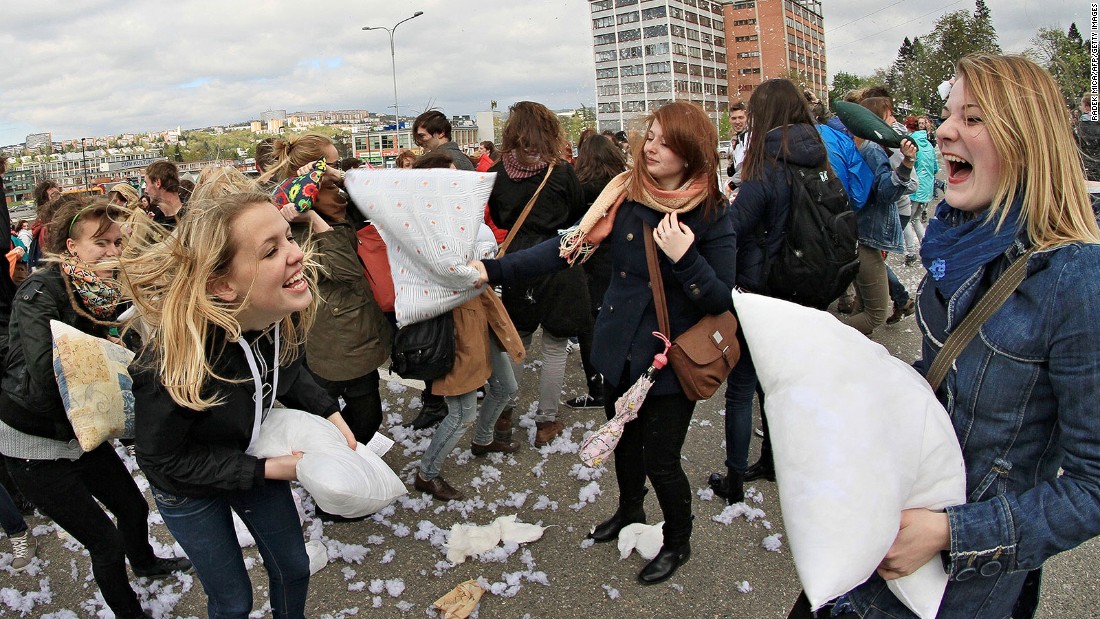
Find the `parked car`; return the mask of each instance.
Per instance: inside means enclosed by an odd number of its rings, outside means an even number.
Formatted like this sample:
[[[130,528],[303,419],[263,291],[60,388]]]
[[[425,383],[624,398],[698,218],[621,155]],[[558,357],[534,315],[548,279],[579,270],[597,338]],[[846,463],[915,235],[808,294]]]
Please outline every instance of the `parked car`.
[[[720,158],[727,158],[731,155],[732,151],[732,145],[731,141],[727,140],[723,140],[718,142],[718,153]]]

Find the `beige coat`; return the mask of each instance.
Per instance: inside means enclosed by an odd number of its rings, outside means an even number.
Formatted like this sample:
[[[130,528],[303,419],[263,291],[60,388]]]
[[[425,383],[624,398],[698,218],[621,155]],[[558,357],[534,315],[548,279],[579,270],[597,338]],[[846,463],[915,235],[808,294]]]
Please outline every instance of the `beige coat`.
[[[525,350],[518,334],[503,305],[491,288],[486,287],[482,294],[452,311],[455,324],[455,362],[451,371],[446,375],[432,382],[432,391],[434,395],[455,396],[471,392],[485,384],[492,372],[490,356],[490,337],[495,337],[500,346],[517,364],[525,358]]]

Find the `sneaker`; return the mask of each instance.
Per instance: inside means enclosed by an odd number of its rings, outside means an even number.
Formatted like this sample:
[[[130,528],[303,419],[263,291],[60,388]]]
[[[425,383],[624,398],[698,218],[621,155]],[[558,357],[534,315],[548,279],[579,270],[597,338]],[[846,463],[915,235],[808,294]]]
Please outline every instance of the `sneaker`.
[[[579,350],[579,340],[574,337],[569,339],[566,348],[567,354],[570,354],[578,350]]]
[[[12,547],[13,558],[10,565],[15,572],[21,572],[27,568],[36,554],[37,548],[37,541],[28,529],[21,534],[10,538],[10,542]]]
[[[578,409],[587,408],[604,408],[604,400],[602,396],[593,396],[586,393],[563,402],[564,405],[570,408]]]
[[[150,566],[144,568],[140,568],[132,566],[134,574],[139,577],[155,579],[170,576],[175,573],[188,573],[192,571],[193,567],[191,561],[185,558],[163,558],[157,557],[154,563]]]
[[[913,266],[918,263],[918,258],[915,254],[905,255],[904,264],[907,268]]]
[[[912,315],[915,310],[914,300],[911,297],[903,306],[894,305],[894,311],[891,316],[886,319],[886,324],[894,324],[898,322],[903,318]]]

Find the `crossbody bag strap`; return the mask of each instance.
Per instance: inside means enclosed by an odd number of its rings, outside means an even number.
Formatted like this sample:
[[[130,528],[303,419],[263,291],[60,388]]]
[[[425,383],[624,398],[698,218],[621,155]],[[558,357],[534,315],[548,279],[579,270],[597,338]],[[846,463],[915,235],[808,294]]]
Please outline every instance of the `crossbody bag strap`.
[[[506,252],[513,239],[520,229],[535,203],[543,188],[546,184],[550,176],[555,164],[550,162],[544,178],[512,227],[500,247],[496,256],[497,259],[501,258]]]
[[[644,243],[648,268],[650,277],[650,284],[654,297],[659,329],[665,337],[671,338],[665,293],[658,260],[657,250],[653,236],[653,228],[647,224],[643,224]]]
[[[949,369],[956,359],[977,334],[982,326],[1003,304],[1025,278],[1028,258],[1036,251],[1033,247],[1020,256],[992,285],[963,320],[959,327],[950,334],[930,366],[926,379],[934,391],[938,390]]]

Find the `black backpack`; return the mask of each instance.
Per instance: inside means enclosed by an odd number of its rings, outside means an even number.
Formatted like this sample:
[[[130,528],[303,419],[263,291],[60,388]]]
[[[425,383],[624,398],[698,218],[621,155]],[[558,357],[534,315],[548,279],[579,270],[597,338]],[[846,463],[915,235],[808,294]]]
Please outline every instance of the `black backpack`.
[[[771,296],[822,310],[843,294],[855,278],[859,267],[857,214],[850,209],[848,195],[829,164],[816,168],[786,164],[790,185],[789,217],[785,239],[777,255],[765,259],[766,293]],[[767,244],[763,248],[767,256]]]

